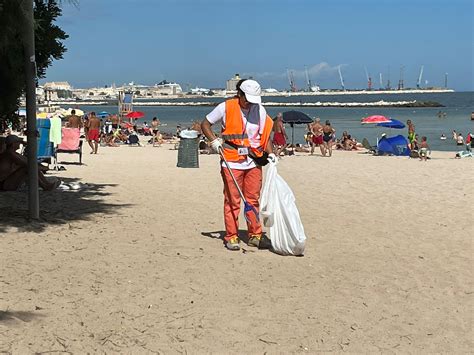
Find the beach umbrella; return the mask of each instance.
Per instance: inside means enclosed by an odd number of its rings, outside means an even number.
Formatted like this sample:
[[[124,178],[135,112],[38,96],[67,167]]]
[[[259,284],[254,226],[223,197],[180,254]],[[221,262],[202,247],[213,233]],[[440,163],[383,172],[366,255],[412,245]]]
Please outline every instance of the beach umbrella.
[[[292,136],[291,141],[293,153],[294,155],[294,125],[297,124],[308,124],[313,122],[313,121],[309,116],[302,112],[298,111],[287,111],[282,113],[284,123],[289,123],[291,128],[292,128]]]
[[[69,108],[67,111],[67,115],[72,115],[72,110],[75,110],[75,114],[78,116],[82,116],[84,115],[84,111],[81,110],[77,108]]]
[[[52,116],[50,113],[44,112],[40,112],[36,114],[36,117],[40,119],[43,119],[48,118]]]
[[[380,115],[373,115],[362,119],[361,122],[363,124],[374,124],[391,122],[392,121],[388,118],[384,116]]]
[[[377,123],[376,125],[380,127],[392,128],[397,129],[401,129],[405,128],[405,124],[400,121],[394,119],[390,119],[390,121],[388,122]]]
[[[146,115],[143,112],[139,111],[133,111],[129,113],[125,116],[128,118],[132,119],[136,119],[144,117]]]
[[[298,111],[285,111],[287,112],[283,112],[283,121],[284,123],[295,124],[305,124],[312,123],[313,120],[307,115],[305,113]]]
[[[108,112],[104,111],[100,112],[96,115],[100,118],[105,118],[110,115]]]

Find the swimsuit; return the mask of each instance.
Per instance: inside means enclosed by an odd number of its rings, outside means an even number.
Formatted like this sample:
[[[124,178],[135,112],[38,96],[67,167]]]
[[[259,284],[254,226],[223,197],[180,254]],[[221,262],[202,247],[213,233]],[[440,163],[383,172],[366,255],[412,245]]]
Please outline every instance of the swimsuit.
[[[90,141],[94,141],[98,142],[99,140],[99,130],[97,129],[89,129],[87,134],[88,138]]]
[[[323,135],[316,136],[314,135],[313,134],[312,141],[315,145],[319,145],[323,144]]]
[[[414,143],[413,142],[415,139],[415,134],[416,133],[412,132],[408,134],[408,139],[410,143]]]
[[[420,148],[419,151],[419,155],[424,157],[427,156],[427,148]]]
[[[323,141],[327,143],[331,141],[332,139],[332,132],[324,132]]]
[[[274,132],[273,141],[274,144],[278,146],[282,146],[286,145],[286,140],[284,134],[280,132]]]

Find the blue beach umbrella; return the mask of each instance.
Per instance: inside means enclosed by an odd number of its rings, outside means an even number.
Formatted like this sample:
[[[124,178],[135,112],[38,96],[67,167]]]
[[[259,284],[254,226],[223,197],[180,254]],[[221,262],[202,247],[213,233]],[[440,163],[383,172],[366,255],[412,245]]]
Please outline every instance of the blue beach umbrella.
[[[105,118],[110,115],[108,112],[104,111],[100,112],[96,115],[100,118]]]
[[[390,128],[398,129],[402,129],[405,128],[405,124],[400,121],[394,119],[390,119],[390,122],[387,122],[379,123],[375,126]]]

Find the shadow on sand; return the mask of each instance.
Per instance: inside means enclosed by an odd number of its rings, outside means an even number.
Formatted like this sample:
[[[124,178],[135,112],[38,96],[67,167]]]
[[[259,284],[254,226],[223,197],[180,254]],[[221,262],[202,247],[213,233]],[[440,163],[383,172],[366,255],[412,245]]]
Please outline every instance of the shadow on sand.
[[[224,244],[224,238],[227,232],[223,231],[215,231],[213,232],[201,232],[201,235],[212,239],[220,239]],[[260,249],[271,249],[271,243],[267,236],[265,232],[264,231],[263,235]],[[244,244],[248,244],[248,234],[247,230],[245,230],[239,229],[238,234],[240,241],[244,243]]]
[[[59,225],[81,220],[88,220],[97,214],[116,214],[118,209],[130,206],[132,204],[113,204],[104,202],[104,197],[112,194],[108,188],[116,186],[115,184],[96,184],[90,183],[78,190],[72,190],[68,191],[58,190],[48,192],[44,191],[40,191],[40,221],[32,221],[28,219],[28,204],[27,191],[17,192],[0,192],[0,235],[6,232],[9,227],[16,227],[19,231],[30,232],[41,232],[50,225]],[[77,183],[79,179],[61,178],[65,184],[70,184]]]
[[[13,323],[18,321],[29,322],[33,320],[35,318],[42,317],[44,316],[38,313],[27,311],[11,311],[7,310],[5,311],[0,311],[0,324]]]

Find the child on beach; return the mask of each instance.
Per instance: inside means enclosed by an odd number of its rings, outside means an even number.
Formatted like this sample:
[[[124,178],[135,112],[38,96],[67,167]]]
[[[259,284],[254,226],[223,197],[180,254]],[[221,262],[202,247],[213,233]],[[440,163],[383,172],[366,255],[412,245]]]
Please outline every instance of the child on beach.
[[[419,154],[421,162],[423,160],[427,161],[428,155],[428,150],[430,150],[431,151],[427,142],[427,137],[423,135],[422,140],[419,146]]]

